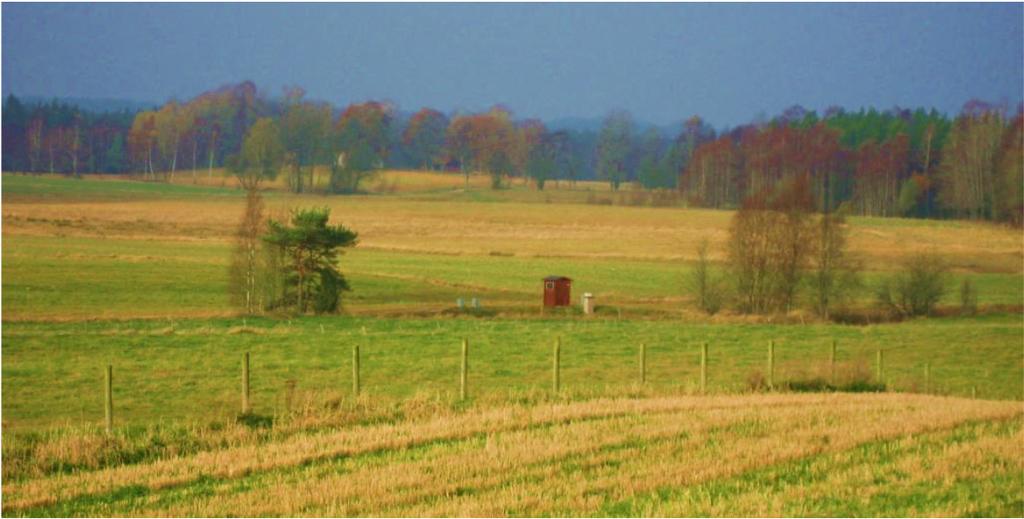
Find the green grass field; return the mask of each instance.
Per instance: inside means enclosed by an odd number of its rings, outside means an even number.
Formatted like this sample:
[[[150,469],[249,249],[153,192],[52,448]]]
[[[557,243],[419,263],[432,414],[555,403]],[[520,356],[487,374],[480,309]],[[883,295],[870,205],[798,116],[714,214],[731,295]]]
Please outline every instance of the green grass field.
[[[243,197],[231,187],[3,175],[2,390],[5,515],[318,515],[1019,515],[1022,453],[1007,446],[1019,439],[1024,382],[1024,250],[1019,231],[980,223],[852,218],[851,247],[867,268],[850,308],[870,309],[873,287],[904,258],[919,251],[939,252],[950,265],[949,291],[940,304],[942,317],[854,326],[822,322],[805,309],[780,316],[755,317],[726,312],[709,318],[693,310],[683,288],[699,239],[710,238],[720,260],[730,212],[585,203],[593,186],[535,192],[518,185],[496,193],[440,174],[392,173],[380,180],[380,192],[354,198],[267,193],[269,209],[327,204],[336,220],[360,232],[360,245],[342,256],[341,267],[352,285],[341,316],[242,318],[227,303],[227,265]],[[412,450],[388,448],[352,457],[316,457],[316,444],[296,446],[291,460],[312,456],[315,462],[262,465],[245,472],[199,476],[162,486],[138,475],[166,464],[191,464],[207,458],[234,459],[232,449],[271,448],[369,426],[415,430],[433,420],[473,420],[480,414],[590,405],[603,399],[643,406],[666,398],[681,407],[738,401],[736,415],[704,411],[701,420],[725,420],[719,433],[675,429],[657,412],[638,414],[636,423],[594,418],[592,431],[574,430],[574,423],[466,437],[428,436]],[[930,393],[941,395],[788,395],[787,385],[829,378],[831,341],[837,341],[837,382],[875,382],[876,354],[883,350],[883,382],[892,393],[925,393],[925,365],[930,365]],[[529,452],[508,453],[513,469],[503,480],[480,480],[491,441],[542,445],[604,430],[609,436],[532,462]],[[573,294],[596,293],[598,315],[584,317],[576,310],[541,314],[541,277],[560,273],[574,278]],[[842,423],[851,424],[850,441],[775,457],[763,446],[809,428],[834,439]],[[316,489],[348,473],[370,476],[392,494],[314,500]],[[103,435],[102,369],[114,365],[115,435]],[[242,353],[252,353],[252,415],[238,423]],[[729,458],[722,469],[685,478],[686,452],[707,460],[735,451],[751,458]],[[980,314],[960,317],[956,287],[969,278],[978,289]],[[751,393],[767,375],[768,341],[776,343],[775,383],[782,395]],[[458,401],[461,339],[469,339],[469,402]],[[122,481],[82,492],[56,488],[64,476]],[[466,469],[431,482],[441,499],[412,490],[451,463]],[[545,481],[555,481],[565,499],[521,500]],[[699,396],[699,345],[709,343],[708,396]],[[552,344],[561,338],[561,392],[551,391]],[[361,397],[352,397],[351,351],[361,347]],[[939,425],[922,418],[932,405],[957,410]],[[852,414],[833,418],[820,398],[834,398]],[[790,399],[802,418],[772,411],[778,398]],[[459,313],[454,302],[479,297],[483,311]],[[639,345],[647,345],[647,381],[639,385]],[[954,462],[956,449],[989,453],[972,462]],[[678,435],[702,439],[688,451],[675,447]],[[877,490],[856,497],[840,490],[853,485]],[[266,488],[281,489],[275,501],[258,501]],[[659,462],[628,461],[649,450]],[[923,462],[947,472],[906,468]],[[65,495],[54,502],[25,496]]]
[[[226,420],[238,412],[241,353],[252,352],[254,412],[264,415],[280,414],[290,379],[304,398],[320,408],[333,398],[349,398],[352,346],[361,346],[363,391],[369,396],[391,399],[429,396],[455,402],[458,392],[461,337],[471,343],[469,386],[475,398],[491,401],[550,388],[552,345],[555,337],[562,337],[562,385],[568,393],[626,394],[637,389],[639,344],[648,345],[647,392],[692,395],[699,386],[699,343],[709,342],[709,388],[716,393],[748,391],[748,377],[755,371],[767,374],[767,341],[776,340],[777,381],[827,377],[831,339],[837,340],[840,378],[862,372],[874,378],[876,350],[883,349],[884,380],[895,390],[924,391],[924,363],[931,363],[932,391],[968,397],[973,386],[983,398],[1020,400],[1023,395],[1019,321],[1005,317],[942,320],[864,327],[823,325],[685,324],[671,321],[543,319],[520,320],[311,317],[288,321],[256,319],[227,319],[8,324],[4,326],[4,426],[12,430],[59,424],[102,423],[102,371],[108,363],[115,365],[118,422],[138,425],[167,420]]]
[[[222,315],[231,313],[227,297],[227,268],[231,244],[222,240],[197,241],[109,238],[69,235],[59,236],[14,235],[3,239],[5,320],[43,319],[193,316]],[[683,286],[690,266],[680,261],[656,261],[592,258],[546,258],[437,254],[355,248],[342,256],[341,263],[354,288],[345,298],[346,309],[356,313],[402,311],[412,313],[435,312],[454,306],[457,298],[479,297],[487,306],[500,308],[517,307],[520,313],[538,313],[540,278],[550,273],[572,272],[575,293],[594,292],[603,311],[624,311],[628,314],[656,313],[677,317],[687,311]],[[965,273],[955,276],[941,305],[953,308],[959,304],[954,282],[967,277],[977,287],[980,305],[1021,305],[1021,275],[998,273]],[[871,304],[871,286],[888,273],[870,272],[865,274],[865,287],[856,295],[861,304]]]

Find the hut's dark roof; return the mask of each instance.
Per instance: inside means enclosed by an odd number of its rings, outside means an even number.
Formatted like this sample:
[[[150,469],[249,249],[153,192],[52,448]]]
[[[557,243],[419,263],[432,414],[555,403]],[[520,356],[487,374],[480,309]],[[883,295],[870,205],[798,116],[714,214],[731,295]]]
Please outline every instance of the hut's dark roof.
[[[550,275],[544,278],[543,277],[543,281],[553,281],[566,280],[571,281],[571,278],[566,277],[564,276]]]

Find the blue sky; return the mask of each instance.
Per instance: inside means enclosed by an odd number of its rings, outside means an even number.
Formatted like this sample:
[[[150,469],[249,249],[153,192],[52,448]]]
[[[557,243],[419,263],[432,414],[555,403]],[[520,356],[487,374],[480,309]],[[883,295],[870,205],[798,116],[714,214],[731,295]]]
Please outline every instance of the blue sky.
[[[171,98],[186,99],[219,85],[250,79],[268,94],[277,95],[285,85],[301,85],[311,97],[341,104],[369,99],[391,100],[407,111],[429,106],[444,110],[482,110],[496,103],[506,104],[519,117],[599,117],[613,109],[627,109],[638,119],[666,125],[697,113],[717,126],[742,124],[761,114],[771,116],[796,103],[818,111],[835,104],[854,110],[860,107],[925,106],[953,114],[971,97],[1017,105],[1024,89],[1024,4],[557,4],[4,4],[2,8],[2,94],[111,98],[161,102]]]

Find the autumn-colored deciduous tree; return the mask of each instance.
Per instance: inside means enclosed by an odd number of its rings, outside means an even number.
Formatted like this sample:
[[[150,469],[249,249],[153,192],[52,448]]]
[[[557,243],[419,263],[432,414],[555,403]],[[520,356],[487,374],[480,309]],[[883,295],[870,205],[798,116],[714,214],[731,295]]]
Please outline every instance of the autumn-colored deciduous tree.
[[[332,159],[330,142],[332,131],[330,106],[324,103],[303,102],[300,96],[289,100],[279,124],[282,141],[287,154],[289,170],[288,185],[293,192],[301,193],[314,184],[314,169],[317,164],[324,164]]]
[[[685,190],[691,204],[716,208],[734,204],[737,197],[736,189],[739,183],[738,179],[739,153],[730,137],[724,136],[716,140],[698,147],[689,162],[683,177],[686,181]]]
[[[537,148],[541,146],[548,133],[544,123],[537,119],[528,119],[515,125],[514,133],[512,137],[510,156],[510,176],[521,176],[525,182],[531,177],[527,171],[528,164]],[[542,156],[551,157],[553,150],[549,144],[546,149],[539,152]]]
[[[285,151],[276,122],[270,118],[260,118],[248,131],[242,146],[239,166],[236,173],[243,188],[247,190],[256,189],[263,179],[270,180],[275,179],[282,165]]]
[[[423,108],[414,114],[410,120],[402,136],[402,140],[414,162],[422,169],[436,169],[443,165],[443,151],[449,122],[447,117],[435,110],[428,108]]]
[[[466,177],[467,188],[470,171],[474,169],[488,173],[492,180],[492,187],[496,188],[501,186],[503,177],[511,173],[513,169],[513,156],[515,149],[516,130],[511,122],[511,113],[499,106],[485,113],[458,116],[453,119],[448,129],[446,139],[446,148],[449,156],[458,163]]]
[[[996,161],[997,188],[996,193],[996,219],[1007,222],[1018,227],[1024,225],[1024,109],[1019,109],[1017,114],[1006,129]]]
[[[183,110],[178,103],[171,101],[163,106],[156,112],[154,121],[156,133],[156,138],[159,154],[165,163],[162,169],[166,173],[165,178],[171,180],[176,173],[182,135],[187,132],[190,125],[187,111]]]
[[[814,227],[810,217],[814,202],[806,177],[791,180],[773,192],[765,192],[748,198],[741,209],[734,215],[730,228],[728,258],[740,310],[745,312],[760,313],[790,310],[795,301],[795,295],[813,250]]]
[[[332,149],[331,176],[328,189],[335,193],[354,193],[358,191],[360,183],[373,172],[382,168],[388,153],[390,126],[393,117],[391,107],[382,103],[370,102],[350,105],[341,115],[335,125],[334,145]]]
[[[205,156],[207,165],[208,176],[212,176],[213,168],[220,164],[228,156],[238,153],[246,132],[265,108],[261,108],[254,84],[248,80],[241,83],[228,85],[204,93],[187,102],[183,107],[190,124],[187,131],[183,132],[184,138],[191,140],[194,170],[199,156]]]
[[[969,102],[954,123],[943,151],[943,158],[940,168],[940,198],[946,206],[959,216],[975,219],[994,218],[996,182],[996,159],[1003,136],[1005,122],[1001,109],[979,102]]]
[[[714,131],[696,114],[684,121],[681,131],[677,137],[673,146],[674,162],[673,172],[678,174],[679,178],[677,185],[678,189],[684,193],[688,192],[692,176],[689,169],[698,148],[703,144],[715,138]]]
[[[157,144],[157,134],[155,122],[156,113],[152,111],[141,111],[136,116],[128,135],[128,146],[132,162],[141,168],[145,177],[154,178],[155,174],[154,163],[154,155]]]
[[[282,165],[284,150],[276,123],[271,118],[261,118],[249,129],[243,142],[240,155],[230,157],[228,163],[246,192],[246,202],[244,215],[236,234],[236,246],[231,262],[229,284],[230,292],[235,303],[248,314],[261,313],[278,302],[281,293],[280,256],[279,251],[270,250],[262,238],[268,230],[259,186],[263,179],[274,179]]]
[[[501,188],[503,184],[503,178],[514,173],[517,148],[517,140],[519,136],[513,123],[511,112],[501,106],[495,106],[485,114],[480,114],[474,118],[474,124],[471,135],[476,164],[491,176],[491,189]]]
[[[471,167],[470,163],[473,156],[473,151],[470,144],[471,140],[471,131],[472,121],[470,116],[455,116],[446,130],[445,143],[446,165],[456,163],[465,178],[465,186],[468,190]]]
[[[907,175],[906,169],[908,161],[909,139],[905,134],[901,134],[880,144],[870,141],[866,143],[858,150],[855,177],[855,203],[859,212],[866,215],[897,216],[897,205],[900,187]]]

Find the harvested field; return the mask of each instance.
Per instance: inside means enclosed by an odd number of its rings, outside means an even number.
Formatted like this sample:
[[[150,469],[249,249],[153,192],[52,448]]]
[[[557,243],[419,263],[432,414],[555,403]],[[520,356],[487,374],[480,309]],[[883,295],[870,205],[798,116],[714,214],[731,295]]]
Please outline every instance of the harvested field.
[[[1020,404],[919,396],[837,394],[667,398],[592,401],[490,409],[423,420],[297,434],[266,444],[235,446],[155,461],[4,483],[4,515],[269,516],[274,515],[501,516],[714,515],[968,515],[982,511],[998,515],[1017,515],[1022,511],[1019,490],[1024,480],[1024,453]]]

